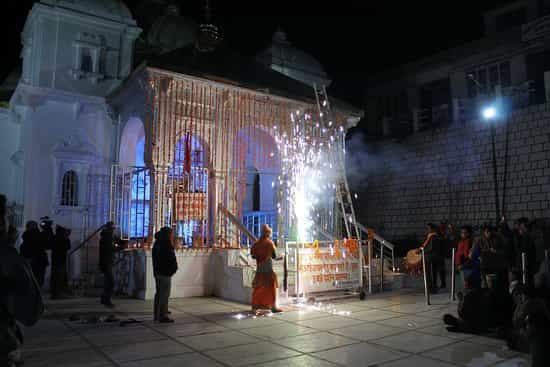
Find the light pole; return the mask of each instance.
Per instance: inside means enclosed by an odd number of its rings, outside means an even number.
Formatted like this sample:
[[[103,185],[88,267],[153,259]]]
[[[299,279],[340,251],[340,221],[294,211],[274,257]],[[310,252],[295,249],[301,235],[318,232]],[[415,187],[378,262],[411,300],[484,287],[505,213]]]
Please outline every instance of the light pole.
[[[483,118],[486,122],[490,124],[491,133],[492,153],[493,179],[494,183],[495,205],[495,215],[496,220],[495,223],[498,223],[500,218],[500,204],[499,200],[498,177],[497,167],[496,148],[496,122],[498,115],[498,111],[494,104],[486,107],[482,110],[482,114]]]

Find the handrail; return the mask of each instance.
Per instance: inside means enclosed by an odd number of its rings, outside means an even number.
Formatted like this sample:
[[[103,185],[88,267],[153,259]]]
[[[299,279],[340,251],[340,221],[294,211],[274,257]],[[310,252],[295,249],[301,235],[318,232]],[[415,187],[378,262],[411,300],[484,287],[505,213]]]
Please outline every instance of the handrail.
[[[218,208],[224,215],[228,217],[228,218],[233,224],[237,226],[239,230],[245,234],[252,242],[256,242],[258,240],[244,225],[239,219],[226,208],[221,204],[219,204]]]
[[[394,272],[396,268],[395,257],[395,250],[394,252],[395,245],[381,237],[381,236],[375,233],[373,233],[373,239],[380,243],[382,245],[380,246],[381,250],[385,247],[386,248],[391,252],[392,269]],[[363,232],[368,235],[369,233],[368,229],[363,225],[362,224],[357,222],[357,227]]]
[[[379,242],[385,247],[393,251],[395,247],[395,245],[381,237],[381,236],[375,233],[374,234],[374,239]],[[357,225],[361,230],[363,232],[366,234],[368,234],[368,230],[365,226],[358,222],[357,221]]]
[[[69,257],[76,252],[86,245],[94,236],[104,228],[104,225],[102,225],[91,234],[82,242],[76,247],[69,252],[68,255]]]

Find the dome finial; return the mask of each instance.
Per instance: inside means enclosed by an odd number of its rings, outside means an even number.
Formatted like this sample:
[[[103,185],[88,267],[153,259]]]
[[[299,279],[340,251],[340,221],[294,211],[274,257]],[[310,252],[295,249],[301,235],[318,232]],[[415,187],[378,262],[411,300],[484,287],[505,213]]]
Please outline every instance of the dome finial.
[[[207,0],[205,2],[205,17],[206,23],[211,23],[211,15],[210,2],[211,1]]]
[[[221,42],[223,38],[217,26],[211,22],[211,15],[210,2],[209,0],[205,0],[205,20],[206,22],[200,25],[197,39],[195,43],[196,48],[200,51],[205,52],[209,52],[214,51]]]

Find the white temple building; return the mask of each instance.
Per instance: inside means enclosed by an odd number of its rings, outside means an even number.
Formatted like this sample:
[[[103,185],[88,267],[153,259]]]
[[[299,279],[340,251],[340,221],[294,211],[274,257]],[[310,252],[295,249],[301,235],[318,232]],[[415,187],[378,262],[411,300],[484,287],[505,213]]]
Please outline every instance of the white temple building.
[[[48,215],[57,223],[72,229],[72,243],[75,248],[91,233],[108,220],[114,220],[131,243],[149,243],[153,232],[165,224],[176,228],[182,245],[203,247],[240,245],[242,235],[230,235],[218,212],[222,206],[244,222],[250,218],[252,231],[264,221],[277,227],[277,176],[280,172],[280,158],[273,151],[275,139],[269,128],[290,124],[290,112],[297,108],[314,109],[315,101],[312,85],[329,85],[330,78],[314,58],[291,46],[281,29],[275,33],[272,46],[260,53],[256,61],[244,59],[219,45],[218,33],[212,24],[201,25],[181,15],[177,7],[158,0],[153,1],[165,9],[144,34],[127,7],[119,0],[41,0],[32,7],[22,32],[21,73],[15,72],[1,87],[9,96],[9,103],[0,106],[0,168],[3,173],[0,190],[12,204],[12,216],[22,230],[26,221]],[[339,125],[344,131],[357,123],[363,113],[343,103],[333,101]],[[95,270],[96,246],[89,244],[85,255],[78,253],[71,270],[75,277],[82,272],[82,265]],[[239,151],[241,146],[247,146],[249,151]]]

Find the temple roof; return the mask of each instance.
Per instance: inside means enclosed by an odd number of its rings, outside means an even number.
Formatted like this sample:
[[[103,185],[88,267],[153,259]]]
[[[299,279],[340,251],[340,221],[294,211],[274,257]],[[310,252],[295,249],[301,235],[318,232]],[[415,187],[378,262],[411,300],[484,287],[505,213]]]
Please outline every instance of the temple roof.
[[[211,52],[199,52],[192,45],[163,55],[156,56],[145,62],[147,66],[173,72],[202,78],[226,84],[244,88],[309,103],[315,103],[315,95],[312,87],[296,80],[292,79],[257,62],[254,58],[240,55],[225,47],[221,47]],[[363,116],[363,111],[345,102],[331,97],[331,101],[335,109],[348,115]]]

